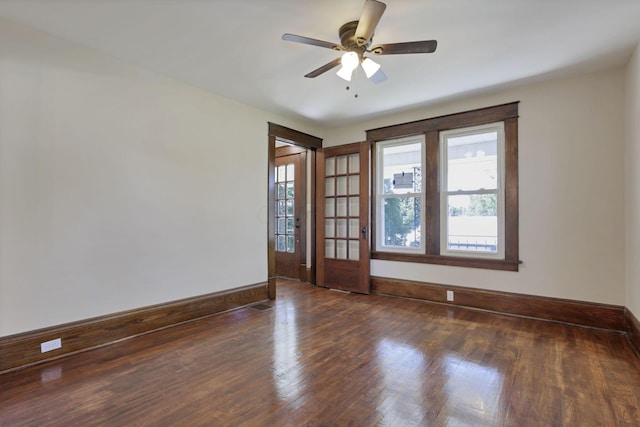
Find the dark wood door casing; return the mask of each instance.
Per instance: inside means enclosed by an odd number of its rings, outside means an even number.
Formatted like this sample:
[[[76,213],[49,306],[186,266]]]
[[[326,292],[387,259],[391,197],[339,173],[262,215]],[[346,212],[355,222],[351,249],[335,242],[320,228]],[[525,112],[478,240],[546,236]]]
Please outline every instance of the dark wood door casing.
[[[311,169],[309,171],[310,186],[311,192],[310,196],[311,202],[311,212],[315,212],[315,150],[322,148],[322,139],[284,126],[269,122],[268,127],[268,184],[267,207],[268,225],[267,223],[268,279],[268,283],[269,299],[276,299],[275,233],[274,220],[275,216],[274,203],[270,202],[274,200],[275,182],[275,173],[276,140],[283,141],[307,149],[307,154],[310,158]],[[309,255],[312,265],[315,266],[315,236],[313,232],[311,235],[311,252]],[[315,269],[312,268],[307,275],[307,281],[311,283],[315,283]],[[312,230],[315,229],[315,217],[313,214],[309,219],[309,226]]]

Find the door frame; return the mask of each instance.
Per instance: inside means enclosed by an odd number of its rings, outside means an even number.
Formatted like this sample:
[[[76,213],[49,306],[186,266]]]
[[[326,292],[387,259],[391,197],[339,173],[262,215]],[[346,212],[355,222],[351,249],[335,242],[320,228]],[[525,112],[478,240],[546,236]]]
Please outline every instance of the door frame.
[[[288,143],[306,148],[311,159],[311,169],[307,172],[310,178],[311,190],[311,205],[309,223],[309,230],[315,230],[315,150],[322,148],[322,139],[293,129],[270,122],[268,122],[268,194],[267,198],[268,214],[267,224],[268,240],[268,293],[270,299],[276,299],[275,254],[275,205],[273,201],[275,200],[275,160],[276,140],[280,140]],[[310,283],[315,283],[315,267],[316,263],[315,246],[315,233],[311,232],[311,253],[309,254],[312,265],[311,273],[309,279]]]

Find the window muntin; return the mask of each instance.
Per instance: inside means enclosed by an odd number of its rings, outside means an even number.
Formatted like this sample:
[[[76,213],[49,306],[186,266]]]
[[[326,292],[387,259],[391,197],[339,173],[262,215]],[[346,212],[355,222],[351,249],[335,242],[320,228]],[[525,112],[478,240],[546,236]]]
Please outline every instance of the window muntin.
[[[381,251],[415,253],[424,252],[424,243],[421,236],[424,228],[424,198],[422,194],[422,174],[425,162],[425,142],[422,136],[385,141],[377,144],[376,158],[378,162],[377,170],[383,172],[378,174],[376,186],[377,191],[376,200],[378,214],[376,220],[377,237],[376,248]]]
[[[441,176],[440,203],[441,223],[440,234],[441,238],[440,247],[441,254],[451,256],[482,257],[504,259],[504,124],[500,122],[486,125],[440,132],[440,168]]]

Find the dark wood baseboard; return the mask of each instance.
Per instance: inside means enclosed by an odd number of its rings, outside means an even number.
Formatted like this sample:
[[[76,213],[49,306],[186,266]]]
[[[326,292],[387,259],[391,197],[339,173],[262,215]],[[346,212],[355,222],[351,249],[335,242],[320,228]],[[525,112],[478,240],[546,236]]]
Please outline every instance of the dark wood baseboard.
[[[0,338],[0,373],[12,370],[113,343],[122,340],[189,321],[242,307],[257,302],[269,299],[267,282],[244,287],[132,310],[27,332]],[[40,343],[61,338],[62,348],[41,354]]]
[[[523,316],[621,332],[625,332],[625,308],[620,306],[529,295],[445,285],[376,277],[371,277],[371,293],[409,298],[462,306],[492,311],[507,314]],[[454,291],[454,302],[447,301],[447,290]]]
[[[640,359],[640,322],[628,308],[625,311],[626,331],[626,335],[629,342],[636,355]]]

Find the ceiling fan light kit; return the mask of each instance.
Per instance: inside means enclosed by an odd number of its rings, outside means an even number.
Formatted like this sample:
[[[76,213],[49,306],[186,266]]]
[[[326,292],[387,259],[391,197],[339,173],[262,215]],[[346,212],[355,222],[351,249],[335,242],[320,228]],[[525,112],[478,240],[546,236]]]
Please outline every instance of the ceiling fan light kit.
[[[386,75],[382,72],[380,65],[364,55],[368,53],[379,55],[402,54],[432,53],[436,50],[437,44],[435,40],[382,44],[371,47],[373,34],[386,8],[385,4],[376,0],[366,0],[359,20],[348,22],[339,28],[339,34],[341,44],[334,43],[287,33],[282,36],[282,40],[327,48],[344,52],[343,56],[334,60],[305,75],[308,78],[314,78],[342,64],[336,75],[350,82],[354,71],[360,64],[369,80],[376,84],[386,80]]]
[[[351,81],[352,73],[353,73],[353,69],[348,69],[343,66],[338,70],[336,74],[340,77],[346,81]]]
[[[336,74],[340,77],[347,81],[351,81],[352,74],[359,64],[359,60],[358,56],[355,52],[349,51],[342,55],[341,60],[342,67]]]
[[[369,58],[364,58],[364,59],[361,64],[362,67],[366,74],[367,78],[371,78],[381,67],[381,65],[375,62]]]

